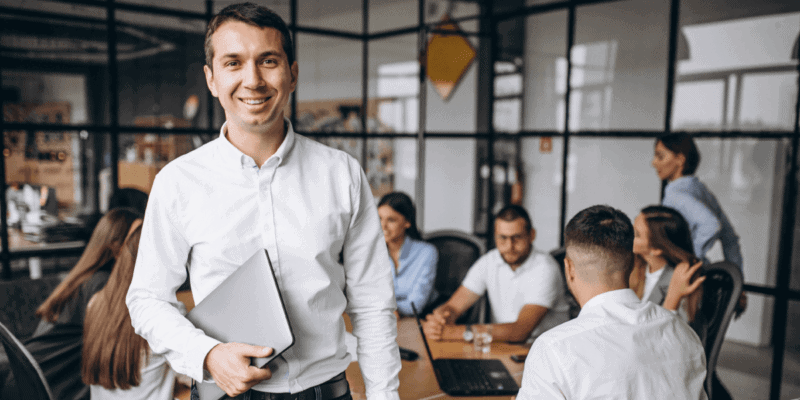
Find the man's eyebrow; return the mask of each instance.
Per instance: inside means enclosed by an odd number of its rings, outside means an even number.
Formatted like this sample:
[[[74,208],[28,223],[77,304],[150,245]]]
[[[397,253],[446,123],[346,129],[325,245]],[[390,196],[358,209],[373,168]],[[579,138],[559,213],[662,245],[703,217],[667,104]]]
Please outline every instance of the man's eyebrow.
[[[273,51],[269,50],[271,51],[266,51],[259,54],[257,58],[262,58],[276,56],[280,56],[281,52],[277,51]],[[219,57],[225,59],[228,58],[240,58],[240,54],[236,53],[227,53],[222,55]]]

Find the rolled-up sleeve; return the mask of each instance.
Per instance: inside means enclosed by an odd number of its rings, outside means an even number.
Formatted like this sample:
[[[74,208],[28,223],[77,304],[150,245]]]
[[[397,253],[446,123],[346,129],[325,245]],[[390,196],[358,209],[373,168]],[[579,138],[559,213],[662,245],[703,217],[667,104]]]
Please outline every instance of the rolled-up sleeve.
[[[370,400],[399,399],[398,392],[399,383],[398,376],[401,366],[398,347],[396,342],[397,330],[396,318],[393,313],[396,307],[392,276],[386,246],[380,228],[377,210],[366,177],[353,160],[350,165],[354,172],[355,184],[351,195],[354,210],[343,247],[343,255],[346,278],[346,295],[348,302],[346,310],[352,322],[354,335],[358,338],[357,352],[358,360],[366,388],[366,395]]]
[[[127,294],[126,301],[130,313],[132,324],[137,334],[146,339],[153,352],[165,355],[173,369],[198,381],[203,381],[203,363],[208,352],[220,342],[207,336],[184,317],[176,297],[176,291],[185,280],[187,275],[185,267],[190,247],[175,219],[177,209],[175,186],[166,179],[162,173],[156,177],[151,191],[143,224],[136,264],[131,284]]]

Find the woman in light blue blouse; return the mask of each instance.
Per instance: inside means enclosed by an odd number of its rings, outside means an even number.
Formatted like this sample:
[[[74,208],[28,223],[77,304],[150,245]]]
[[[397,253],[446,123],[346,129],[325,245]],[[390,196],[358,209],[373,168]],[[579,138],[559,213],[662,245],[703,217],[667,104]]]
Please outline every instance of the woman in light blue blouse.
[[[432,245],[423,241],[416,225],[416,214],[414,206],[409,196],[401,192],[393,192],[382,197],[378,205],[378,211],[388,251],[394,267],[393,271],[395,293],[398,313],[404,316],[413,315],[411,304],[415,304],[417,310],[422,310],[434,297],[434,285],[438,255],[436,248]]]
[[[661,180],[667,182],[662,201],[662,205],[675,209],[684,217],[690,227],[695,255],[707,263],[706,254],[718,239],[721,243],[724,259],[733,263],[742,269],[742,259],[738,236],[713,193],[694,175],[700,161],[700,155],[691,136],[684,133],[674,133],[660,137],[656,142],[652,164]],[[742,292],[737,309],[737,317],[745,310],[747,302],[745,294]]]

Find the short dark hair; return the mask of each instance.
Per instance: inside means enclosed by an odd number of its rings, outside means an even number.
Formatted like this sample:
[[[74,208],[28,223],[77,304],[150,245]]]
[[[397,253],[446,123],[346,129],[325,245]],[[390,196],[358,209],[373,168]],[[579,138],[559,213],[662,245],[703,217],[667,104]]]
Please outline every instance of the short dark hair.
[[[634,260],[633,249],[634,233],[633,226],[628,216],[618,210],[606,205],[595,205],[578,212],[568,223],[565,230],[565,246],[569,252],[570,247],[576,247],[591,253],[601,259],[599,264],[606,274],[617,272],[622,272],[626,278],[630,275]]]
[[[685,161],[682,172],[682,175],[693,175],[696,171],[701,159],[700,154],[691,136],[685,133],[672,133],[661,136],[657,139],[656,144],[660,142],[668,149],[674,153],[685,157]]]
[[[233,4],[224,8],[209,21],[206,32],[205,39],[205,52],[206,64],[213,69],[213,62],[214,50],[212,44],[212,36],[221,25],[229,21],[237,21],[261,28],[273,28],[279,31],[282,37],[282,46],[288,60],[290,67],[294,62],[294,53],[292,39],[288,28],[284,20],[277,14],[268,8],[248,2],[244,3]]]
[[[384,195],[380,200],[378,206],[379,207],[387,205],[400,214],[412,225],[406,230],[406,235],[417,240],[421,240],[421,235],[417,227],[416,220],[416,213],[414,205],[410,197],[406,194],[402,192],[394,192]]]
[[[495,220],[501,220],[511,222],[521,217],[525,222],[526,224],[526,228],[529,232],[532,228],[532,223],[528,213],[524,208],[518,205],[511,204],[503,207],[495,216]]]

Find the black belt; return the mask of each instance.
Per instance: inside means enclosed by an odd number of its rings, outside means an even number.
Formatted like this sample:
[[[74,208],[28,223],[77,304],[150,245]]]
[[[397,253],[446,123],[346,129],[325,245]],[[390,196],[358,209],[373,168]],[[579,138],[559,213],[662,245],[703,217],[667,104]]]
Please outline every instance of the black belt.
[[[342,372],[329,380],[319,385],[307,389],[297,393],[275,393],[261,392],[251,389],[249,392],[249,399],[254,400],[298,400],[315,399],[330,400],[337,399],[346,395],[349,393],[349,385],[346,379],[345,372]],[[242,394],[232,399],[243,399],[245,394]],[[230,399],[230,397],[224,396],[223,399]]]

